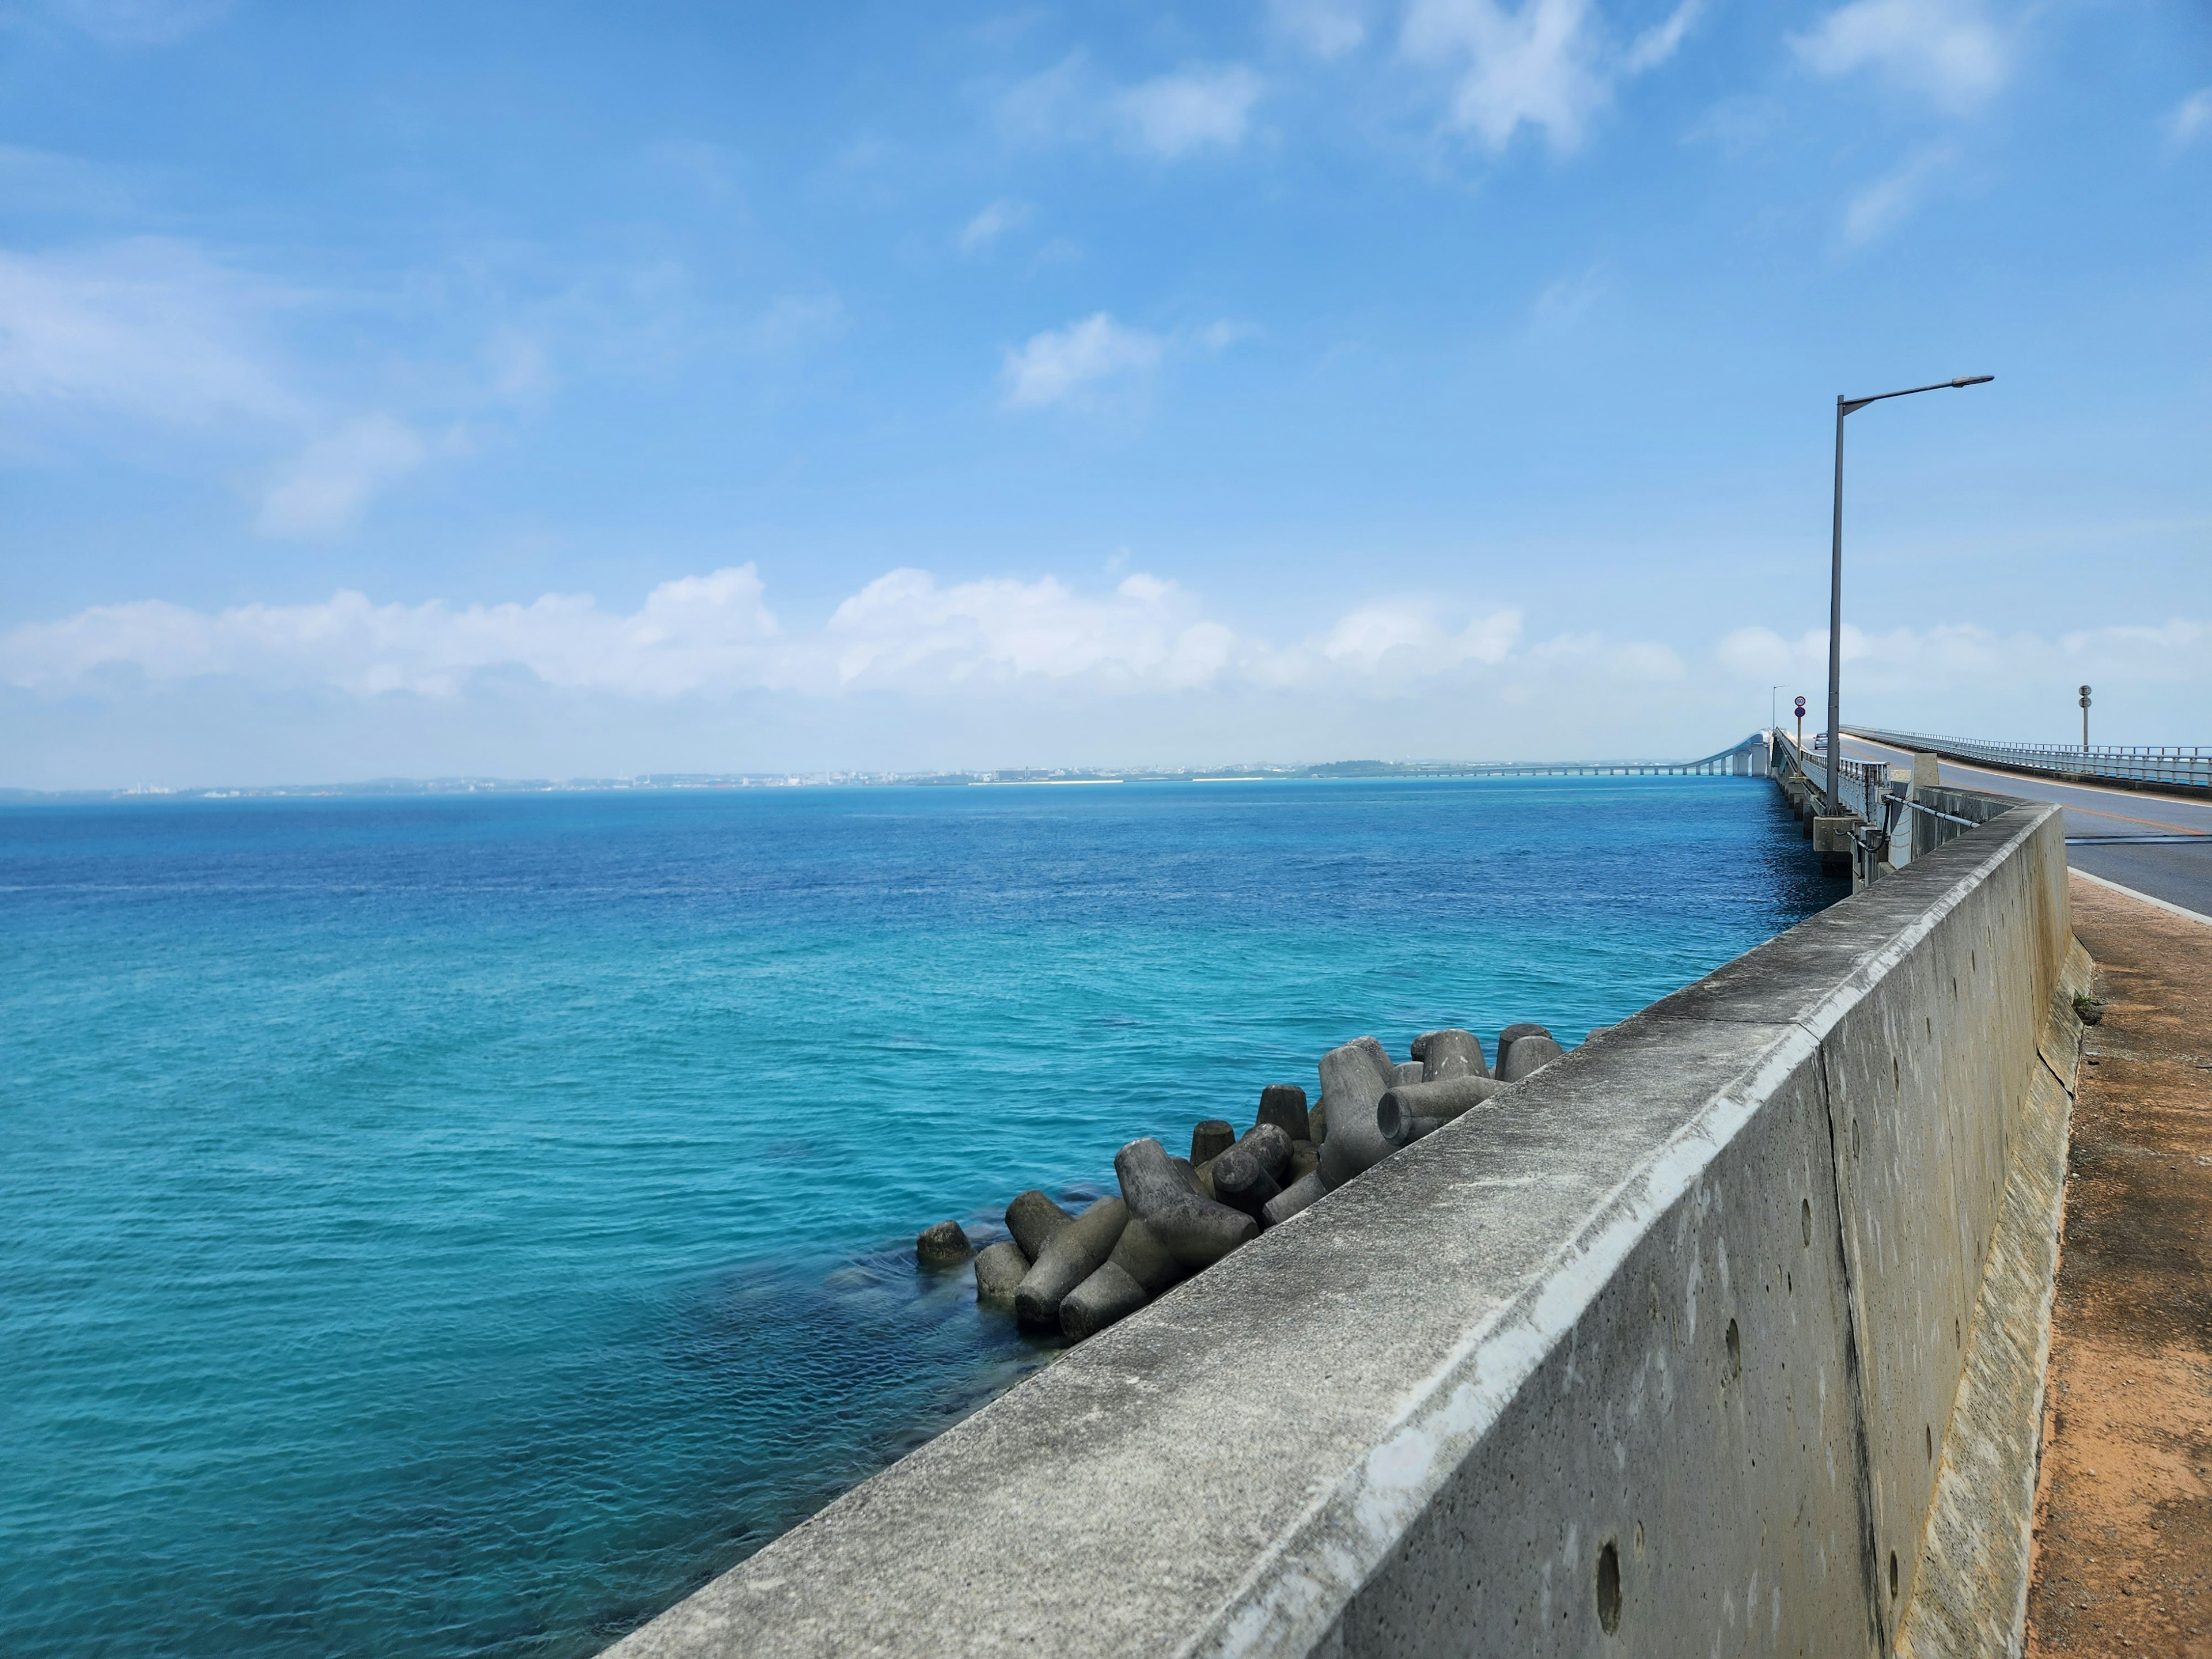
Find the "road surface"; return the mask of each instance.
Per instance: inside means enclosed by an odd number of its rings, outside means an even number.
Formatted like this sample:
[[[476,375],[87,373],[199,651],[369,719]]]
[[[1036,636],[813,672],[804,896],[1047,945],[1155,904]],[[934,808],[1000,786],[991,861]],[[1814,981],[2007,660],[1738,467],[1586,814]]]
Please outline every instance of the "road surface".
[[[2124,790],[2045,781],[2018,774],[1982,769],[1944,758],[1940,764],[1943,784],[2058,803],[2063,807],[2070,866],[2203,916],[2212,917],[2212,804]],[[1859,738],[1844,738],[1845,757],[1901,764],[1910,759],[1906,751]]]

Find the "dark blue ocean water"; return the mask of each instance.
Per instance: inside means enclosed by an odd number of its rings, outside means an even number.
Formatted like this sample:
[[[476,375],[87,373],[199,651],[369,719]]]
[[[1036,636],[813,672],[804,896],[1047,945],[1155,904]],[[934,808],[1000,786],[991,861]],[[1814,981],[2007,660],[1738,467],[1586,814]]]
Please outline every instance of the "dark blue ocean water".
[[[1423,1028],[1541,1019],[1570,1043],[1789,926],[1833,896],[1765,782],[1703,778],[755,792],[173,803],[0,809],[0,1643],[8,1655],[587,1655],[1003,1387],[1039,1357],[1002,1317],[977,1311],[967,1277],[918,1274],[911,1236],[937,1218],[989,1218],[1022,1187],[1096,1190],[1122,1141],[1149,1133],[1177,1145],[1204,1115],[1248,1122],[1263,1083],[1305,1082],[1326,1047],[1371,1030],[1398,1053]]]

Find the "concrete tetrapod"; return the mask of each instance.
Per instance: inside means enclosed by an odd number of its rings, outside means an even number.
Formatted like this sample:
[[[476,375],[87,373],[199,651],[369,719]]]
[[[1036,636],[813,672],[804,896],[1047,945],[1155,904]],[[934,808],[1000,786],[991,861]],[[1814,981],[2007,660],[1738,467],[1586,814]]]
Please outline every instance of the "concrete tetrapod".
[[[1445,1122],[1486,1102],[1508,1085],[1489,1077],[1460,1076],[1428,1083],[1397,1086],[1383,1093],[1376,1111],[1378,1132],[1395,1146],[1402,1146],[1430,1130],[1413,1130],[1405,1127],[1423,1119]]]
[[[1057,1328],[1060,1304],[1068,1293],[1104,1263],[1119,1239],[1128,1216],[1128,1207],[1121,1198],[1106,1198],[1097,1200],[1052,1236],[1018,1286],[1016,1297],[1017,1316],[1023,1326]]]
[[[1141,1286],[1126,1271],[1109,1261],[1103,1265],[1063,1299],[1059,1312],[1061,1331],[1070,1340],[1080,1341],[1143,1307],[1149,1299]]]
[[[1209,1266],[1258,1234],[1258,1224],[1252,1218],[1197,1194],[1185,1182],[1158,1141],[1146,1137],[1127,1144],[1115,1156],[1115,1169],[1129,1212],[1146,1220],[1152,1233],[1187,1271],[1197,1271]]]
[[[1185,1268],[1154,1231],[1148,1221],[1134,1217],[1128,1222],[1108,1262],[1125,1273],[1149,1296],[1159,1294],[1187,1276]]]
[[[1258,1123],[1272,1123],[1281,1128],[1292,1142],[1312,1139],[1307,1094],[1303,1086],[1279,1084],[1264,1086],[1256,1118]]]
[[[1423,1064],[1422,1081],[1434,1081],[1464,1076],[1488,1077],[1490,1069],[1479,1038],[1469,1030],[1455,1028],[1426,1033],[1416,1040],[1416,1048]]]
[[[1288,1219],[1326,1195],[1328,1190],[1316,1170],[1302,1176],[1262,1207],[1262,1220],[1271,1228]]]
[[[1326,1188],[1333,1191],[1396,1150],[1378,1133],[1374,1113],[1384,1091],[1395,1085],[1395,1067],[1375,1039],[1366,1036],[1330,1051],[1318,1062],[1328,1138],[1321,1143],[1318,1173]]]
[[[1538,1033],[1523,1036],[1514,1042],[1499,1066],[1498,1079],[1504,1083],[1513,1083],[1524,1079],[1562,1055],[1565,1051],[1549,1035]]]
[[[1019,1285],[1032,1264],[1018,1245],[1011,1241],[1000,1241],[987,1247],[975,1257],[974,1267],[979,1303],[1003,1306],[1013,1303]]]
[[[1524,1036],[1537,1036],[1550,1037],[1548,1028],[1534,1023],[1516,1023],[1502,1029],[1498,1040],[1493,1075],[1504,1076],[1509,1051],[1512,1045]]]
[[[1204,1165],[1232,1146],[1237,1137],[1232,1125],[1225,1120],[1214,1119],[1200,1121],[1194,1128],[1189,1162],[1194,1165]]]
[[[956,1266],[966,1261],[973,1252],[971,1244],[956,1220],[946,1219],[927,1229],[917,1237],[916,1255],[921,1266],[935,1268]]]
[[[1031,1189],[1018,1194],[1009,1205],[1005,1215],[1006,1227],[1026,1259],[1032,1263],[1040,1256],[1046,1244],[1055,1233],[1070,1224],[1075,1218],[1040,1190]]]
[[[1186,1276],[1183,1268],[1142,1218],[1130,1219],[1108,1261],[1069,1294],[1061,1304],[1060,1319],[1063,1334],[1078,1341],[1118,1321]]]
[[[1293,1155],[1290,1139],[1277,1124],[1261,1122],[1216,1159],[1211,1170],[1215,1196],[1224,1205],[1256,1218],[1265,1204],[1278,1194]]]
[[[1422,1081],[1425,1075],[1423,1065],[1419,1060],[1409,1060],[1395,1064],[1391,1081],[1403,1083],[1413,1083]]]

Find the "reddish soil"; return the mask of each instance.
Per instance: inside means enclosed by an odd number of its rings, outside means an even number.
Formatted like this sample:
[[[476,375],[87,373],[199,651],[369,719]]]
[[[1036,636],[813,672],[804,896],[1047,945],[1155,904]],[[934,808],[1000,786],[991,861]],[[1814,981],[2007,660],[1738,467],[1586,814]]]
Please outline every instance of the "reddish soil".
[[[2212,1656],[2212,928],[2077,878],[2071,885],[2074,929],[2098,965],[2098,994],[2108,1005],[2102,1024],[2087,1030],[2073,1119],[2063,1253],[2058,1273],[2027,1648],[2028,1656],[2152,1654]]]

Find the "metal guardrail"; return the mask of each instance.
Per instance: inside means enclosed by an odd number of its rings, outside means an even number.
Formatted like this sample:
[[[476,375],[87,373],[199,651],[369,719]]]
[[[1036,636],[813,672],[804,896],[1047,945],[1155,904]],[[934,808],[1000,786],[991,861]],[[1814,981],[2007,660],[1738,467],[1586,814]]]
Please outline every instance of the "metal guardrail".
[[[1837,767],[1837,788],[1830,788],[1828,758],[1822,750],[1808,746],[1802,749],[1787,732],[1777,731],[1778,769],[1794,770],[1812,783],[1824,799],[1838,803],[1841,808],[1869,823],[1882,822],[1882,796],[1889,780],[1890,769],[1887,763],[1869,763],[1844,758]]]
[[[2120,746],[2089,747],[2011,744],[1853,727],[1848,732],[1867,739],[1965,761],[1980,761],[2010,769],[2074,781],[2087,779],[2212,790],[2212,749],[2200,746]]]
[[[1848,820],[1840,829],[1851,847],[1854,887],[1870,883],[1884,872],[1917,859],[2016,804],[2013,799],[1984,791],[1913,783],[1911,769],[1843,758],[1836,769],[1836,791],[1830,793],[1828,761],[1824,750],[1799,745],[1784,730],[1771,732],[1771,773],[1786,787],[1801,779],[1813,799],[1797,803],[1799,811]]]

